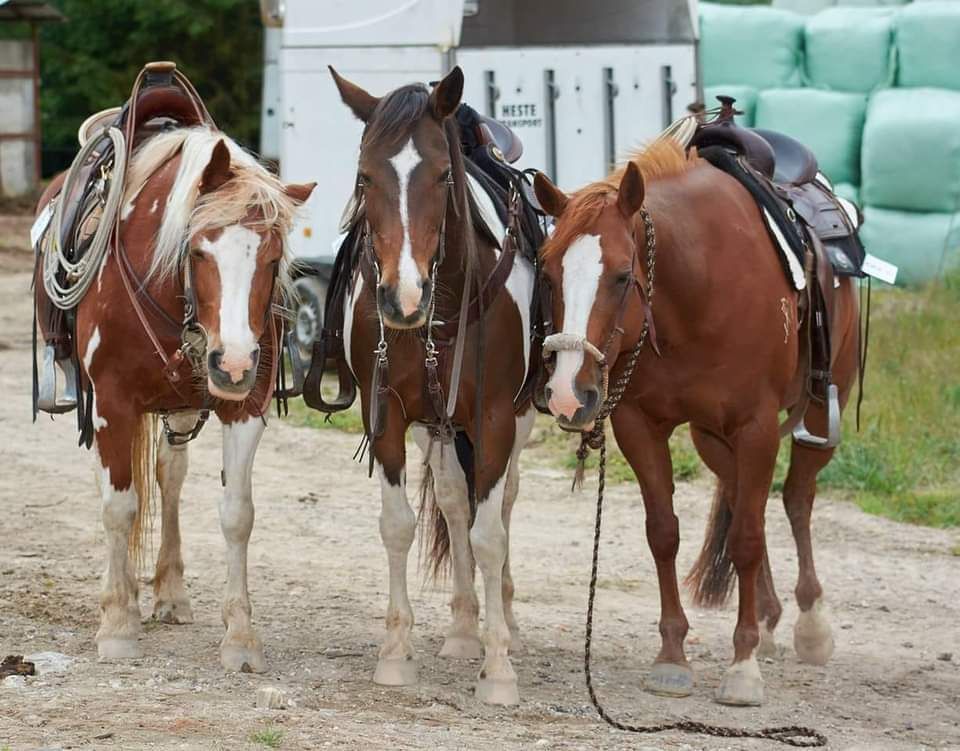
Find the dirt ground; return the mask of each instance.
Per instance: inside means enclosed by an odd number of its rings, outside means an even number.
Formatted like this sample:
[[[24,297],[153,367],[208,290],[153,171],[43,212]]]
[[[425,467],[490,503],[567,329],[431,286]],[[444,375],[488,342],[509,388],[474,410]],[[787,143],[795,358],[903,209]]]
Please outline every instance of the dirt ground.
[[[778,744],[674,734],[636,737],[610,729],[595,718],[583,685],[582,654],[595,484],[578,496],[569,494],[569,478],[532,453],[526,459],[514,522],[512,555],[524,649],[515,661],[523,703],[512,710],[481,706],[471,696],[477,666],[436,658],[448,617],[446,591],[418,588],[414,562],[410,573],[422,680],[415,688],[383,689],[371,682],[387,599],[386,557],[378,537],[378,486],[351,460],[357,437],[271,422],[253,469],[258,515],[249,554],[253,609],[271,667],[267,675],[226,674],[218,662],[219,600],[225,573],[217,513],[220,461],[219,431],[212,425],[193,446],[183,512],[186,573],[196,624],[164,627],[147,621],[141,641],[146,657],[126,664],[98,663],[93,639],[104,550],[91,453],[77,448],[73,415],[30,422],[28,256],[3,250],[0,254],[0,508],[0,655],[57,652],[73,658],[67,669],[0,685],[0,749],[251,749],[278,737],[281,749],[351,748],[434,749],[775,749]],[[814,522],[817,562],[831,611],[837,647],[832,663],[823,668],[799,664],[792,647],[796,554],[779,498],[771,498],[767,524],[771,563],[786,610],[778,632],[780,656],[762,663],[768,702],[760,709],[737,709],[716,705],[711,695],[731,654],[735,610],[687,610],[692,625],[687,650],[698,677],[694,695],[684,700],[657,698],[641,691],[642,676],[658,648],[656,578],[644,537],[643,509],[635,486],[619,485],[608,492],[595,644],[595,674],[601,696],[612,713],[635,722],[659,723],[683,717],[733,726],[810,725],[827,734],[834,749],[960,749],[960,562],[957,533],[905,526],[865,515],[850,503],[820,499]],[[685,572],[698,550],[711,491],[708,484],[680,484],[675,498],[683,536],[679,562]],[[255,709],[255,691],[266,685],[282,688],[293,704],[284,711]],[[145,619],[151,611],[151,589],[144,578],[140,600]],[[270,727],[281,733],[252,737]]]

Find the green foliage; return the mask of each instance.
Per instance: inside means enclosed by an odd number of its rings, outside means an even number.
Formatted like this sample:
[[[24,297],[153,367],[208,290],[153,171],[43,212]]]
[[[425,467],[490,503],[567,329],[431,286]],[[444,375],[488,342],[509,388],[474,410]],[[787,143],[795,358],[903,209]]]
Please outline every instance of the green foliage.
[[[143,63],[154,60],[173,60],[195,85],[220,127],[243,145],[254,149],[258,146],[262,69],[262,30],[257,3],[250,0],[207,0],[201,3],[178,0],[147,2],[140,0],[54,0],[54,4],[67,16],[68,22],[43,25],[41,33],[42,111],[46,173],[66,167],[76,151],[76,130],[89,114],[124,102]]]
[[[353,434],[363,434],[363,423],[358,401],[350,409],[332,415],[328,417],[322,413],[308,407],[301,398],[289,401],[289,414],[286,421],[296,426],[323,429],[333,429]]]
[[[274,727],[268,727],[250,734],[250,741],[255,744],[262,745],[268,748],[275,749],[281,746],[284,735],[283,731]]]

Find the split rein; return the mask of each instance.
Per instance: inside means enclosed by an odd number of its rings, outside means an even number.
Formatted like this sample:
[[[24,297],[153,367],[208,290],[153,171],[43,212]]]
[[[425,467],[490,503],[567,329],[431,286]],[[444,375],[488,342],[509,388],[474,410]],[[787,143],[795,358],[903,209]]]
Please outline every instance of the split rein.
[[[601,351],[584,338],[566,338],[561,334],[553,334],[544,341],[544,357],[555,351],[577,349],[591,354],[602,368],[604,401],[599,411],[592,429],[581,433],[581,442],[577,451],[578,465],[574,481],[574,488],[582,483],[585,463],[591,449],[599,451],[597,500],[584,641],[584,672],[587,689],[591,703],[601,719],[615,729],[640,734],[648,734],[672,731],[728,738],[752,738],[770,740],[796,747],[821,747],[827,745],[827,738],[818,731],[800,726],[771,727],[755,730],[718,726],[687,720],[655,725],[635,725],[620,721],[611,716],[600,702],[593,684],[591,664],[593,633],[593,621],[597,582],[606,468],[606,443],[605,422],[619,404],[633,375],[642,350],[648,339],[656,350],[656,346],[651,307],[655,288],[656,238],[654,226],[647,211],[641,208],[641,216],[645,226],[647,281],[646,290],[637,282],[637,287],[645,308],[645,318],[638,341],[631,351],[622,372],[609,388],[610,369],[607,357],[615,335],[623,332],[622,325],[627,289],[621,302],[620,318]]]

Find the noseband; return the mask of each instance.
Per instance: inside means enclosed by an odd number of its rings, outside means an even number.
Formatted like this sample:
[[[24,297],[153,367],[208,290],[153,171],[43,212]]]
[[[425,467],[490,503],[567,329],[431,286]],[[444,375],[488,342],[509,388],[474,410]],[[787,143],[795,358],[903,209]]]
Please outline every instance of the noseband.
[[[542,347],[543,359],[548,362],[554,353],[566,351],[583,352],[592,356],[602,371],[603,382],[600,397],[603,404],[601,411],[607,416],[619,402],[626,385],[626,381],[616,397],[616,403],[608,406],[609,365],[608,360],[615,336],[624,334],[623,321],[626,311],[627,295],[632,288],[637,290],[644,312],[645,318],[640,338],[631,355],[625,374],[628,382],[643,344],[648,337],[656,353],[660,355],[652,314],[651,302],[653,298],[656,255],[656,236],[654,226],[647,210],[641,207],[640,212],[645,228],[647,286],[645,290],[635,273],[638,264],[639,249],[635,248],[631,262],[632,283],[624,287],[618,306],[617,321],[607,337],[602,351],[586,337],[566,332],[553,333],[545,338]]]

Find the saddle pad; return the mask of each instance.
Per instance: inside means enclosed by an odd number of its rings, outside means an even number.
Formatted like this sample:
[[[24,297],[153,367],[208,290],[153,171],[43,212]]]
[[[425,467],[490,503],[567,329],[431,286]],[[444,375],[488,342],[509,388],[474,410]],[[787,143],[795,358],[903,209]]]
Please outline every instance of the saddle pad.
[[[771,238],[778,249],[786,275],[797,290],[805,289],[806,284],[803,272],[807,233],[815,233],[824,247],[836,275],[863,277],[862,267],[866,254],[858,235],[858,230],[861,220],[858,210],[852,203],[835,195],[829,182],[819,173],[816,181],[805,185],[788,187],[772,185],[743,164],[737,157],[722,147],[710,147],[699,152],[700,156],[739,181],[752,195],[760,207]],[[781,193],[789,191],[789,195],[777,195],[774,191]]]
[[[797,291],[802,290],[807,286],[804,271],[805,240],[803,236],[803,230],[795,216],[793,221],[788,217],[783,205],[761,182],[759,178],[743,166],[737,158],[723,147],[712,146],[699,151],[699,155],[714,166],[738,180],[750,193],[759,206],[771,240],[777,249],[786,277]]]

